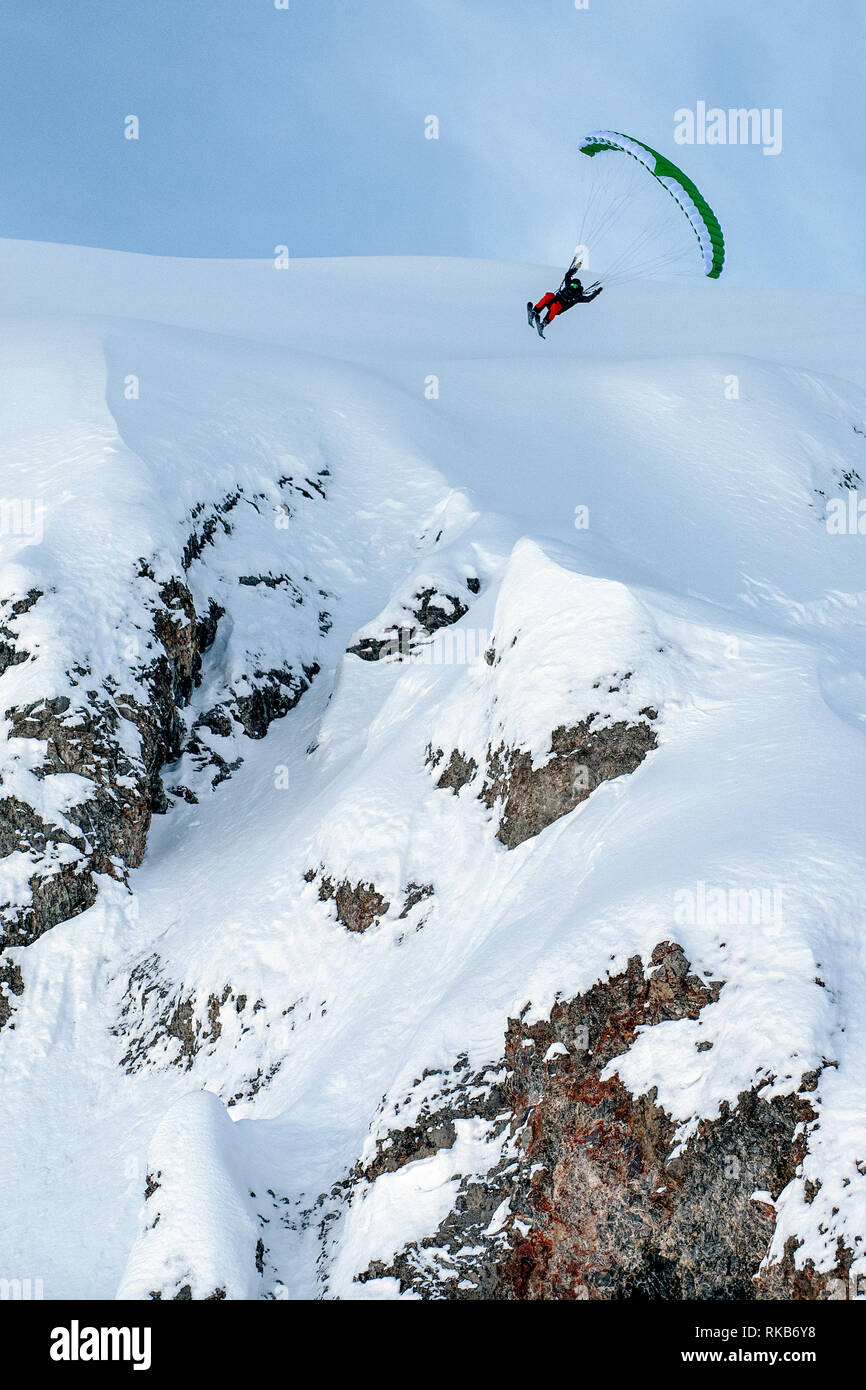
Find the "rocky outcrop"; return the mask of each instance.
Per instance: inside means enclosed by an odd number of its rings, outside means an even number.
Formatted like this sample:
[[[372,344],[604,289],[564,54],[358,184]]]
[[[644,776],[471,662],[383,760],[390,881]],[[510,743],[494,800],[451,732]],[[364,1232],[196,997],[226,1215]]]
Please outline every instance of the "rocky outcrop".
[[[30,610],[43,595],[39,589],[32,589],[23,598],[15,600],[0,599],[0,676],[11,666],[21,664],[29,659],[30,655],[21,645],[19,637],[15,629],[17,625],[15,621]]]
[[[292,474],[284,475],[279,479],[279,486],[288,491],[290,495],[298,494],[307,500],[313,500],[314,495],[323,500],[327,498],[326,486],[322,481],[330,476],[330,469],[324,467],[317,472],[313,479],[306,475],[300,483]]]
[[[499,808],[498,839],[510,850],[534,836],[588,798],[601,783],[633,772],[658,742],[651,722],[658,718],[657,710],[647,707],[638,722],[603,723],[596,713],[571,726],[560,726],[553,731],[547,760],[536,768],[529,753],[520,749],[488,746],[484,780],[477,797],[490,809]],[[435,785],[452,790],[455,794],[475,779],[479,767],[475,759],[454,748]],[[444,758],[444,751],[427,746],[426,763],[437,769]]]
[[[588,798],[601,783],[634,772],[649,752],[657,746],[657,738],[649,722],[620,722],[593,728],[597,716],[590,716],[574,726],[557,728],[552,732],[549,761],[534,769],[530,754],[519,750],[507,750],[503,744],[489,753],[486,779],[480,793],[481,800],[490,808],[502,806],[497,837],[510,850],[537,834]],[[657,717],[656,712],[647,710],[647,719]]]
[[[262,998],[252,999],[228,982],[218,991],[200,995],[170,977],[158,955],[153,954],[140,961],[131,972],[113,1032],[125,1046],[120,1064],[129,1075],[148,1067],[177,1067],[189,1072],[199,1058],[212,1056],[225,1031],[229,1034],[227,1048],[230,1053],[257,1025],[264,1034],[271,1025]],[[233,1083],[234,1089],[223,1094],[229,1108],[265,1089],[281,1068],[282,1055]],[[283,1011],[283,1018],[293,1013],[298,1001]]]
[[[13,999],[23,993],[24,985],[20,968],[10,960],[0,955],[0,1030],[11,1021],[14,1012]]]
[[[27,945],[57,923],[83,912],[96,901],[98,874],[121,880],[143,859],[152,815],[164,812],[169,804],[163,784],[164,769],[188,753],[191,771],[208,774],[211,787],[226,779],[242,762],[241,756],[230,756],[224,742],[229,736],[262,739],[273,722],[294,708],[320,669],[316,662],[284,667],[251,665],[237,689],[229,685],[224,699],[195,718],[188,732],[185,712],[201,683],[204,660],[226,611],[211,598],[199,614],[186,580],[178,575],[159,586],[150,608],[151,632],[140,634],[148,659],[133,664],[128,688],[82,664],[67,672],[68,691],[5,710],[10,736],[42,745],[34,776],[40,780],[69,773],[81,778],[89,790],[65,812],[61,825],[47,819],[19,796],[0,793],[0,859],[20,853],[29,867],[27,901],[0,902],[0,944]],[[186,570],[218,536],[232,533],[229,515],[242,496],[238,491],[210,508],[193,509],[194,528],[182,551]],[[43,596],[34,590],[9,604],[0,619],[0,673],[29,659],[18,638],[15,622]],[[304,602],[303,592],[286,576],[243,576],[239,583],[285,589],[293,607]],[[143,582],[146,591],[154,589],[154,572],[143,558],[130,582]],[[178,779],[169,789],[174,796],[195,802],[196,792]],[[319,615],[319,631],[325,631],[331,617],[323,610]]]
[[[455,749],[451,753],[447,764],[437,780],[436,787],[450,789],[455,795],[473,780],[478,770],[478,764],[474,758],[464,756],[459,750]],[[434,750],[428,745],[426,753],[426,761],[429,766],[437,767],[444,756],[442,749]]]
[[[458,596],[448,593],[440,593],[436,588],[428,587],[416,593],[411,611],[419,624],[427,633],[432,633],[456,622],[468,612],[469,605]],[[470,579],[465,582],[470,592],[477,595],[480,588],[479,581]]]
[[[381,637],[362,637],[346,650],[366,661],[378,661],[391,656],[406,657],[412,654],[438,630],[454,624],[469,611],[469,604],[457,595],[441,591],[434,587],[426,587],[417,591],[410,602],[402,606],[414,621],[395,624],[386,627]],[[480,592],[480,580],[471,576],[465,581],[468,592],[474,596]]]
[[[391,910],[392,903],[383,896],[372,882],[359,881],[353,885],[347,878],[337,883],[321,866],[319,870],[311,869],[304,874],[304,879],[312,884],[319,877],[318,897],[322,902],[334,902],[336,918],[349,932],[363,933],[379,923]],[[397,919],[406,919],[416,905],[434,894],[433,885],[412,883],[406,885],[402,907]]]
[[[414,907],[434,894],[434,888],[432,884],[418,884],[411,881],[406,887],[403,907],[399,915],[399,919],[404,919],[408,917]]]
[[[353,885],[346,880],[336,885],[329,877],[322,877],[319,888],[319,896],[322,901],[334,900],[337,919],[351,932],[363,933],[378,922],[390,909],[390,904],[372,883],[359,882]]]
[[[636,1097],[627,1090],[611,1064],[633,1043],[638,1029],[699,1017],[723,987],[694,976],[680,946],[666,941],[656,946],[648,970],[636,956],[622,973],[555,1007],[547,1019],[531,1024],[518,1017],[509,1022],[501,1064],[474,1075],[460,1059],[410,1125],[379,1140],[375,1156],[354,1172],[352,1188],[454,1146],[460,1120],[484,1121],[495,1160],[487,1172],[463,1176],[451,1211],[432,1234],[357,1272],[358,1281],[389,1277],[421,1298],[525,1300],[732,1299],[825,1297],[850,1264],[850,1252],[840,1251],[838,1269],[828,1274],[795,1267],[793,1242],[782,1261],[763,1269],[775,1224],[774,1201],[797,1173],[816,1114],[809,1098],[816,1078],[804,1076],[798,1091],[764,1100],[759,1086],[744,1092],[713,1119],[704,1119],[684,1145],[676,1143],[676,1125],[650,1094]]]
[[[71,773],[83,779],[92,790],[64,814],[70,828],[46,822],[27,803],[9,795],[0,802],[0,857],[18,852],[28,856],[35,869],[29,880],[31,901],[24,905],[9,904],[0,912],[6,943],[28,944],[52,926],[87,909],[96,899],[95,875],[105,874],[120,880],[142,860],[152,813],[166,809],[160,774],[163,765],[180,754],[184,729],[180,709],[189,698],[200,673],[203,641],[214,628],[214,614],[199,624],[189,590],[177,580],[163,586],[153,621],[159,652],[140,673],[135,695],[121,691],[110,678],[100,685],[86,667],[76,667],[70,675],[70,694],[48,698],[5,711],[11,737],[36,741],[44,748],[36,775],[41,779]]]
[[[168,1044],[170,1064],[189,1069],[200,1051],[211,1047],[222,1035],[224,1010],[231,1007],[237,1015],[243,1015],[249,1002],[247,994],[236,992],[228,982],[219,993],[209,993],[202,1009],[195,994],[169,980],[158,955],[149,955],[131,971],[119,1022],[114,1029],[116,1035],[125,1039],[129,1047],[120,1062],[128,1073],[135,1072],[150,1061],[153,1054]],[[252,1005],[251,1013],[257,1011],[258,1005]]]
[[[230,688],[224,700],[195,718],[182,750],[195,774],[209,773],[208,784],[213,789],[229,778],[243,764],[243,757],[226,758],[208,735],[215,735],[218,740],[232,739],[238,732],[249,738],[259,740],[265,737],[271,724],[294,709],[320,670],[317,662],[301,666],[299,672],[292,669],[253,670],[250,674],[251,691],[242,695]],[[194,804],[198,799],[196,793],[182,781],[171,781],[168,789],[171,795]]]
[[[242,697],[232,693],[222,709],[228,709],[249,738],[260,739],[265,737],[270,726],[276,719],[282,718],[296,706],[320,669],[317,663],[302,666],[300,674],[292,670],[271,669],[267,671],[257,669],[250,674],[254,688],[249,695]]]

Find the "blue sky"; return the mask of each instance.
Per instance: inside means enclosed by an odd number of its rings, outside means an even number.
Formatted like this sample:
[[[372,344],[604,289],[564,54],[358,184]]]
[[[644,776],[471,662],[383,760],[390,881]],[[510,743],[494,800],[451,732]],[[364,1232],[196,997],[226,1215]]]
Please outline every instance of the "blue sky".
[[[5,0],[0,25],[1,235],[185,256],[266,256],[282,242],[296,255],[438,254],[559,263],[568,256],[580,213],[574,181],[578,140],[587,129],[611,126],[671,153],[700,184],[724,224],[729,244],[727,275],[738,282],[864,290],[863,77],[859,67],[866,44],[866,8],[857,0],[731,0],[712,6],[683,0],[591,0],[583,11],[570,0],[291,0],[287,12],[267,0],[23,0]],[[750,145],[676,147],[673,112],[703,100],[710,106],[782,108],[783,150],[775,158]],[[123,118],[133,112],[142,122],[139,141],[123,139]],[[424,119],[432,113],[441,122],[438,141],[424,139]]]

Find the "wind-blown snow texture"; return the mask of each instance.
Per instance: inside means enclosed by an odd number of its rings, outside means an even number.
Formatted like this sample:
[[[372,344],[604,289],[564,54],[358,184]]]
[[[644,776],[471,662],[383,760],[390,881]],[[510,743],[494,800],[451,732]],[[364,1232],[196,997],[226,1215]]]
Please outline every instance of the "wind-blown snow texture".
[[[436,1236],[464,1190],[518,1151],[497,1117],[509,1019],[526,1028],[640,960],[649,980],[658,943],[677,942],[695,978],[690,1004],[632,1032],[604,1073],[670,1117],[672,1162],[745,1092],[810,1099],[782,1191],[755,1193],[771,1223],[750,1277],[784,1259],[819,1273],[866,1272],[866,955],[864,951],[866,664],[863,536],[831,534],[827,506],[852,499],[866,472],[862,304],[851,298],[638,286],[574,311],[542,344],[527,329],[522,306],[556,276],[538,268],[458,262],[194,263],[7,243],[3,273],[0,690],[2,702],[0,1053],[5,1122],[0,1130],[0,1277],[43,1277],[47,1297],[257,1298],[471,1296],[483,1287],[470,1251],[448,1287]],[[475,1079],[437,1139],[397,1162],[379,1161],[459,1075]],[[526,1228],[505,1187],[484,1239],[502,1249]],[[558,1040],[543,1065],[572,1065]]]

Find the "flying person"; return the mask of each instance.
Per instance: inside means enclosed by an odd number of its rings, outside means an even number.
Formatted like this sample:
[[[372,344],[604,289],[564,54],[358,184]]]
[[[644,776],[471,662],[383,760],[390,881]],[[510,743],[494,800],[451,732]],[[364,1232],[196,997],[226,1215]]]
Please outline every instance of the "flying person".
[[[529,323],[536,327],[540,336],[544,338],[544,329],[560,314],[566,311],[578,303],[588,303],[595,299],[602,291],[603,286],[596,284],[586,290],[577,275],[582,262],[574,261],[566,272],[560,287],[556,292],[547,292],[534,306],[530,300],[527,305],[527,314]]]

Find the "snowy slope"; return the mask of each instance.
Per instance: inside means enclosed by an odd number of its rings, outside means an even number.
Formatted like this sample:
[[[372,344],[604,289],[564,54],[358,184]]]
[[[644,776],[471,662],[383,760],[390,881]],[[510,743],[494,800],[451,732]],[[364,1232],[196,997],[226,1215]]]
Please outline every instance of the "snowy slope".
[[[3,256],[2,496],[39,500],[40,534],[3,534],[0,596],[44,595],[13,626],[29,658],[2,672],[3,711],[75,693],[76,665],[99,687],[147,695],[142,653],[153,643],[155,590],[182,577],[198,613],[222,611],[182,717],[190,744],[162,771],[169,809],[149,822],[144,860],[97,874],[94,904],[7,955],[24,982],[0,1041],[6,1124],[0,1137],[0,1248],[11,1275],[44,1277],[47,1296],[287,1297],[399,1295],[395,1277],[356,1277],[437,1231],[466,1175],[492,1169],[501,1141],[486,1120],[459,1119],[455,1144],[371,1180],[356,1172],[424,1107],[424,1073],[498,1066],[509,1019],[532,1020],[676,940],[699,979],[725,982],[702,1014],[641,1029],[614,1069],[635,1096],[654,1088],[682,1146],[745,1090],[785,1098],[817,1071],[807,1151],[777,1202],[771,1259],[795,1236],[798,1262],[832,1271],[839,1239],[856,1257],[866,1231],[863,918],[866,649],[861,536],[830,533],[827,503],[850,500],[866,471],[860,301],[641,287],[571,314],[544,345],[526,330],[521,305],[553,272],[446,261],[296,263],[283,274],[266,265],[180,262],[8,243]],[[585,719],[594,732],[653,726],[637,765],[509,849],[496,796],[478,797],[497,747],[549,760],[553,731]],[[2,755],[3,792],[63,826],[90,794],[81,774],[38,775],[42,743],[11,734]],[[310,671],[295,707],[249,734],[235,717],[265,671]],[[26,899],[30,857],[20,849],[0,861],[3,903]],[[425,593],[460,617],[425,636],[418,615]],[[437,783],[453,749],[474,769],[455,793]],[[387,639],[403,630],[399,654],[374,661],[346,649]],[[191,554],[188,536],[208,507],[225,521]],[[759,911],[731,907],[735,894],[758,895]],[[354,1171],[355,1201],[335,1187]]]

